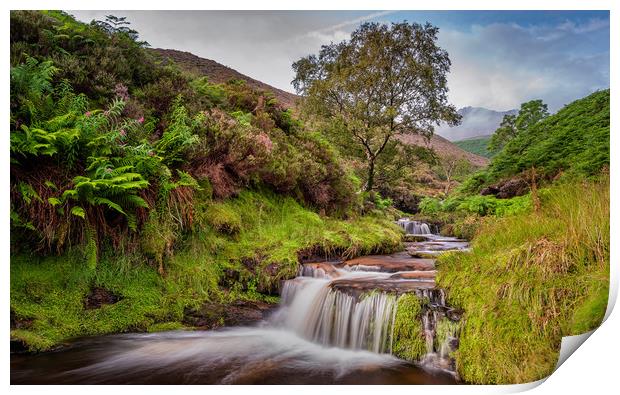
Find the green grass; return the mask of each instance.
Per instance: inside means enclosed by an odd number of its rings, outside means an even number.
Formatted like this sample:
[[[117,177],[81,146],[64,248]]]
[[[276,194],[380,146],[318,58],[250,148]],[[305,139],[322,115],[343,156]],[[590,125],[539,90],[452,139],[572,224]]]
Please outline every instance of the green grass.
[[[321,254],[339,253],[348,256],[373,253],[391,252],[400,246],[402,231],[388,219],[379,217],[362,217],[346,220],[322,217],[292,199],[265,192],[244,191],[237,198],[218,202],[207,201],[202,203],[196,229],[185,236],[177,235],[176,252],[164,258],[165,276],[159,276],[156,263],[148,264],[146,258],[136,254],[103,251],[96,269],[89,269],[81,250],[75,249],[61,256],[34,257],[23,253],[11,257],[11,310],[18,321],[31,323],[11,331],[11,338],[22,341],[32,351],[48,350],[73,337],[132,331],[154,331],[180,328],[185,309],[198,307],[205,302],[229,303],[239,299],[278,302],[276,297],[259,292],[273,290],[280,280],[296,276],[299,251],[306,250]],[[93,286],[105,288],[122,297],[118,303],[86,311],[83,306],[86,296]],[[226,288],[218,286],[225,269],[238,271],[240,280]]]
[[[491,158],[497,154],[497,151],[489,151],[487,146],[492,136],[485,136],[483,137],[473,138],[452,142],[463,150],[488,158]]]
[[[528,212],[502,218],[488,217],[482,222],[472,243],[473,252],[465,254],[454,253],[442,255],[438,261],[438,285],[448,290],[448,303],[465,311],[459,346],[456,356],[458,372],[465,381],[475,383],[519,383],[535,381],[549,375],[556,365],[562,336],[578,334],[596,328],[600,323],[606,310],[609,280],[609,178],[602,175],[598,181],[568,183],[554,186],[542,195],[542,209],[538,212]]]

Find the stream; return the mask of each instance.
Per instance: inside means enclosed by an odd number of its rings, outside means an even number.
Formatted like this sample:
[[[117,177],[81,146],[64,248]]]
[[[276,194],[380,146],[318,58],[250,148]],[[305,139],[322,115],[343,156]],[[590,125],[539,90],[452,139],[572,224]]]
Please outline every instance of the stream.
[[[346,261],[305,263],[301,266],[298,277],[287,281],[282,285],[280,306],[266,319],[253,326],[233,327],[207,331],[177,331],[112,335],[78,339],[58,351],[36,354],[11,353],[11,384],[457,384],[458,380],[450,353],[458,347],[458,335],[453,332],[438,334],[439,320],[455,324],[460,318],[460,312],[447,306],[445,292],[435,286],[435,256],[445,251],[456,250],[467,251],[468,243],[462,240],[433,234],[427,224],[402,218],[399,222],[409,236],[405,251],[389,255],[366,256]],[[401,295],[412,293],[424,301],[420,315],[426,343],[426,355],[415,363],[402,360],[392,355],[394,323]]]

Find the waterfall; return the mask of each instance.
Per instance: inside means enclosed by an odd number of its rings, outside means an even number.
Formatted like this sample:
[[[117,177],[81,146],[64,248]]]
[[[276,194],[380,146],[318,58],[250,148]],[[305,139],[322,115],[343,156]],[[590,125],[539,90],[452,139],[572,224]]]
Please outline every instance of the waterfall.
[[[421,235],[432,234],[431,230],[429,225],[423,222],[419,221],[410,220],[407,218],[402,218],[397,221],[397,224],[403,228],[407,234]]]
[[[370,292],[345,292],[331,287],[333,279],[326,275],[323,269],[308,265],[301,271],[305,276],[286,281],[282,290],[281,309],[272,318],[272,323],[289,330],[306,339],[322,345],[358,350],[366,350],[378,353],[392,353],[393,327],[397,311],[399,295],[392,292],[384,292],[377,290]],[[445,293],[442,289],[429,289],[421,288],[407,291],[415,294],[419,299],[424,301],[421,319],[427,354],[424,360],[430,365],[437,365],[438,358],[449,359],[450,347],[456,336],[455,331],[456,325],[446,318]],[[339,269],[351,276],[364,276],[359,272],[352,272]],[[368,276],[377,272],[366,272]]]
[[[380,353],[392,352],[390,346],[392,329],[396,313],[397,299],[396,295],[382,292],[374,292],[363,294],[358,297],[336,290],[330,289],[330,280],[315,278],[316,271],[314,271],[311,278],[288,280],[283,287],[282,296],[283,311],[276,318],[277,322],[309,340],[328,346],[334,346],[351,349],[362,349]]]

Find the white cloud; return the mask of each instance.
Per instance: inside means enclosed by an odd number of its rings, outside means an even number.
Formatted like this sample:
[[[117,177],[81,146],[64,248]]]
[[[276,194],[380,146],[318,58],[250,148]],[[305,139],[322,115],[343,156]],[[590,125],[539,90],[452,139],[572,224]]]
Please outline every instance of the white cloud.
[[[449,51],[453,67],[449,76],[450,98],[458,107],[470,105],[502,110],[517,108],[521,102],[541,97],[554,110],[597,89],[609,87],[609,51],[597,52],[586,37],[580,37],[588,30],[592,31],[603,29],[603,23],[593,22],[584,25],[527,28],[513,24],[492,24],[485,26],[474,26],[470,31],[440,30],[440,44]]]

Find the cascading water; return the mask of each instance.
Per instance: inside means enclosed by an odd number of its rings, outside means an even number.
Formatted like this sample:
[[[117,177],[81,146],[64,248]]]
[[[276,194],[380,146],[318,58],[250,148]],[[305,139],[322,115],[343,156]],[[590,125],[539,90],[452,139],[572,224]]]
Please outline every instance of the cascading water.
[[[407,234],[421,235],[425,235],[432,234],[430,226],[426,223],[419,221],[410,220],[407,218],[402,218],[397,221],[397,224],[403,228]]]
[[[329,264],[306,264],[300,271],[300,276],[283,284],[281,306],[278,312],[272,318],[272,324],[291,330],[303,338],[322,345],[357,350],[366,350],[378,353],[392,354],[393,329],[400,296],[404,293],[414,293],[422,303],[421,319],[427,354],[421,361],[424,365],[453,370],[453,364],[449,354],[455,349],[457,324],[450,324],[446,312],[450,310],[445,303],[445,292],[441,289],[425,286],[433,280],[415,279],[404,280],[400,278],[408,271],[385,272],[378,266],[355,265],[337,268]],[[374,284],[375,290],[369,291],[356,287],[356,284]],[[381,287],[388,287],[391,291],[384,291]],[[398,284],[401,288],[390,286],[394,283]],[[441,321],[441,332],[437,329]]]
[[[275,324],[288,328],[305,338],[323,345],[354,349],[363,349],[379,353],[390,352],[391,332],[396,311],[397,299],[395,295],[382,292],[373,292],[358,296],[331,289],[331,279],[320,278],[326,274],[323,270],[306,268],[304,273],[311,275],[287,281],[284,285],[282,293],[282,308],[272,319]],[[340,278],[360,278],[359,273],[345,273]]]

